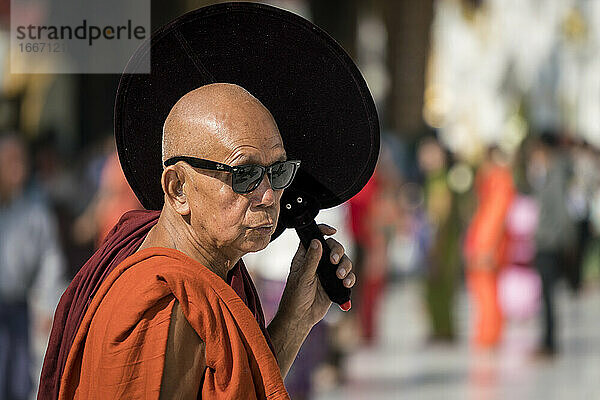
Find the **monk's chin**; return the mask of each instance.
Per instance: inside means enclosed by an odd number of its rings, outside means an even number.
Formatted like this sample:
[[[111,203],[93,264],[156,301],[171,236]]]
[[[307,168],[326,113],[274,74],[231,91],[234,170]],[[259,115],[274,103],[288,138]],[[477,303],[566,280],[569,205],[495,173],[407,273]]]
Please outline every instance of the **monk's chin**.
[[[256,252],[260,251],[267,247],[270,242],[271,234],[267,235],[262,235],[259,237],[252,237],[247,240],[249,243],[249,247],[248,251],[249,253]]]

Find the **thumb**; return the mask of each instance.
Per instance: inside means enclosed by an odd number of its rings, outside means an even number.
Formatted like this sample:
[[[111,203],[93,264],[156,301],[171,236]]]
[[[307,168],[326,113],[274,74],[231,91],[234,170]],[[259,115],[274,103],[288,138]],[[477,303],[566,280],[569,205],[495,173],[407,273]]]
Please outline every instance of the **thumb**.
[[[320,260],[322,255],[322,245],[319,240],[313,239],[306,253],[305,258],[305,269],[307,273],[311,276],[315,275]]]

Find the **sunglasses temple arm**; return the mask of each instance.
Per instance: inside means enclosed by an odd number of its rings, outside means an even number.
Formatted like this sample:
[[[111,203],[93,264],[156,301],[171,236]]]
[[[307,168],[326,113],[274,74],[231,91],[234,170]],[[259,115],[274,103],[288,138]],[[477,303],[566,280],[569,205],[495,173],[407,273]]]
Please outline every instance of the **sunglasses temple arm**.
[[[317,269],[317,274],[323,288],[332,302],[337,303],[343,311],[348,311],[351,307],[350,297],[351,295],[351,290],[343,285],[343,281],[337,277],[336,273],[338,266],[332,264],[330,260],[331,251],[315,221],[313,219],[307,224],[296,228],[300,241],[307,250],[312,239],[318,239],[321,243],[323,249],[323,253]]]

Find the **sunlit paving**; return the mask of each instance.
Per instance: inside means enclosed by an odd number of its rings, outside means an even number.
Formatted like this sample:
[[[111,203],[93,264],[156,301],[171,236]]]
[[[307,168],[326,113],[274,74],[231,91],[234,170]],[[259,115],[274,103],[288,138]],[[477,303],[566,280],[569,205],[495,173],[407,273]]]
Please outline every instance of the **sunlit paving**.
[[[468,302],[464,294],[460,296],[458,316],[459,322],[458,339],[455,345],[426,345],[427,322],[422,311],[420,288],[417,283],[392,284],[386,294],[383,309],[380,316],[381,335],[373,346],[361,348],[349,357],[344,367],[344,388],[325,388],[314,398],[319,400],[398,399],[456,399],[481,400],[504,399],[600,399],[600,320],[597,313],[600,308],[600,288],[591,288],[574,298],[564,286],[558,290],[558,312],[561,324],[559,335],[559,352],[553,359],[536,356],[535,351],[539,333],[537,320],[533,319],[525,321],[508,321],[501,347],[494,353],[477,354],[470,350],[468,340],[469,323]]]

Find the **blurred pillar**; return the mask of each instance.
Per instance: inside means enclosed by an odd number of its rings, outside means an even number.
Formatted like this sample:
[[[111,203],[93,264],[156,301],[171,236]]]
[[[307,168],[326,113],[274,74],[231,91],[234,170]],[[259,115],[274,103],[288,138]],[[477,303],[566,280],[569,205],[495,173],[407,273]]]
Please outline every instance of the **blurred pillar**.
[[[312,22],[324,30],[340,43],[349,55],[354,58],[356,51],[356,31],[358,11],[358,0],[309,0]]]
[[[392,86],[389,101],[389,123],[391,128],[400,135],[410,139],[417,139],[426,129],[422,116],[426,62],[429,51],[430,29],[433,18],[433,0],[405,1],[393,1],[379,0],[377,6],[381,8],[385,21],[388,33],[388,55],[389,69],[391,76]]]

